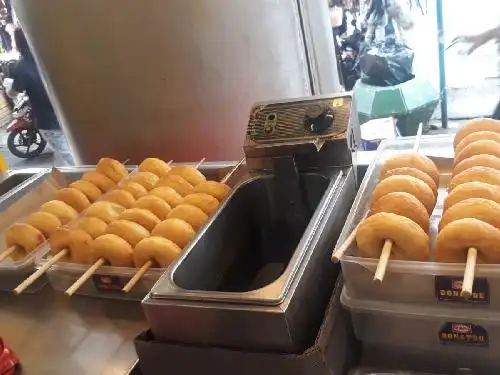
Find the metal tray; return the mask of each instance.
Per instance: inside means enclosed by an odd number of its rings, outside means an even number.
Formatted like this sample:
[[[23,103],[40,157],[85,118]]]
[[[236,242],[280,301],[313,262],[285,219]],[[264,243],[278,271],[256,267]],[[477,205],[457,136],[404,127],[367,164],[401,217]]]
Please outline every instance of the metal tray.
[[[431,157],[435,162],[440,172],[440,182],[437,203],[430,219],[431,259],[427,262],[390,260],[383,284],[373,283],[373,275],[377,265],[378,259],[356,257],[356,243],[352,245],[341,260],[342,267],[347,289],[352,298],[429,305],[454,303],[458,307],[480,307],[500,309],[500,265],[492,264],[481,264],[476,267],[476,279],[473,297],[468,300],[459,297],[465,264],[459,263],[438,263],[432,261],[435,241],[437,233],[437,227],[442,215],[443,201],[447,193],[446,189],[451,177],[451,170],[453,159],[453,135],[422,137],[419,152]],[[359,190],[338,242],[342,243],[366,214],[372,193],[378,182],[380,167],[387,158],[397,153],[410,152],[415,138],[411,137],[403,140],[384,141],[381,145],[374,161],[368,170]]]
[[[97,297],[119,299],[141,300],[150,290],[166,269],[161,268],[152,268],[146,272],[139,282],[128,294],[121,291],[122,287],[136,274],[138,268],[133,268],[104,266],[99,269],[90,280],[87,281],[77,292],[77,294]],[[64,291],[76,281],[88,268],[89,266],[66,262],[58,262],[47,271],[47,276],[52,287],[58,291]],[[224,176],[236,163],[227,162],[217,163],[205,162],[199,169],[208,179],[217,181],[221,180]],[[47,243],[37,259],[37,265],[41,266],[50,259],[50,248]],[[81,168],[68,168],[60,170],[69,179],[73,176],[77,178],[82,173]],[[234,186],[238,176],[234,174],[227,185]],[[172,165],[192,165],[192,163],[176,163]]]

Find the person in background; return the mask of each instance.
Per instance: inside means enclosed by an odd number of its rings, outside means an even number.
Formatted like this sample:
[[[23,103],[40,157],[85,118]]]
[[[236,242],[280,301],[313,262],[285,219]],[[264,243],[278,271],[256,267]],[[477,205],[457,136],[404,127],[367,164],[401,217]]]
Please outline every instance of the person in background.
[[[14,36],[17,48],[21,58],[12,70],[12,75],[13,83],[11,89],[6,93],[11,97],[15,97],[18,93],[25,92],[28,96],[31,104],[36,126],[44,138],[54,151],[54,164],[57,166],[74,165],[74,160],[67,139],[60,126],[42,81],[35,61],[23,32],[19,27],[14,30]]]

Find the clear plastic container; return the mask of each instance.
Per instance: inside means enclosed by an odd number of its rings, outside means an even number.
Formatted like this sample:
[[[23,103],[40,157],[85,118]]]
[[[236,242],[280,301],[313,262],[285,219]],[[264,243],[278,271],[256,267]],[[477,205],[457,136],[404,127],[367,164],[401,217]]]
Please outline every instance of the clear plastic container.
[[[355,334],[358,339],[367,347],[375,347],[394,348],[400,351],[410,351],[421,354],[422,359],[431,356],[436,358],[454,356],[461,367],[476,368],[484,365],[495,366],[500,365],[500,313],[496,312],[489,312],[486,317],[484,312],[473,308],[465,309],[456,309],[452,306],[434,307],[375,301],[352,298],[348,292],[348,288],[344,286],[341,298],[341,304],[350,311]]]
[[[419,152],[430,157],[436,164],[440,173],[440,183],[437,203],[430,219],[431,258],[426,262],[390,260],[383,283],[373,283],[373,276],[379,259],[356,257],[357,249],[354,242],[341,260],[343,275],[350,294],[355,298],[428,305],[453,304],[461,308],[466,308],[473,304],[478,307],[500,309],[500,264],[477,265],[473,297],[469,300],[459,297],[465,264],[439,263],[432,261],[438,223],[442,215],[443,201],[447,193],[447,186],[451,178],[451,169],[453,161],[453,138],[450,134],[441,136],[424,136],[421,140]],[[367,171],[338,241],[339,246],[347,237],[367,213],[372,193],[379,181],[379,172],[382,165],[387,158],[399,153],[411,152],[415,140],[412,138],[383,141],[373,162]]]

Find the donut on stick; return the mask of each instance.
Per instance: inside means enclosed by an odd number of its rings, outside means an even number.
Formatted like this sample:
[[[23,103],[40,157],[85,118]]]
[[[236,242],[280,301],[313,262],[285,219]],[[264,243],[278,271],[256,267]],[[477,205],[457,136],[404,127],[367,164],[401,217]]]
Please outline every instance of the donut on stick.
[[[500,186],[492,185],[487,183],[475,181],[471,181],[459,185],[451,192],[447,196],[444,201],[444,205],[443,212],[444,213],[451,207],[456,204],[464,200],[471,198],[482,198],[494,201],[495,202],[500,203]]]
[[[10,226],[5,233],[5,240],[7,249],[0,253],[0,262],[9,257],[11,257],[15,260],[19,260],[36,249],[40,245],[45,241],[45,237],[42,232],[31,225],[23,223],[17,223]]]
[[[483,140],[488,140],[500,143],[500,133],[493,132],[489,131],[480,131],[469,134],[465,137],[459,142],[455,148],[455,154],[459,154],[464,147],[476,141]]]
[[[471,168],[476,167],[487,167],[495,169],[500,171],[500,158],[492,155],[484,154],[477,154],[463,160],[455,165],[453,169],[452,176],[454,176]]]
[[[459,143],[467,136],[470,134],[483,131],[487,131],[491,132],[500,133],[500,121],[492,119],[486,118],[478,118],[472,120],[468,122],[462,127],[458,131],[455,136],[454,141],[454,147],[456,148]]]
[[[462,149],[459,153],[455,155],[454,165],[456,165],[462,161],[475,155],[484,154],[491,155],[496,157],[500,157],[500,143],[488,140],[480,140],[469,144]]]
[[[448,187],[448,193],[452,192],[458,186],[465,183],[470,182],[482,182],[493,185],[500,186],[500,171],[487,167],[478,167],[480,166],[470,168],[454,176],[451,180]]]

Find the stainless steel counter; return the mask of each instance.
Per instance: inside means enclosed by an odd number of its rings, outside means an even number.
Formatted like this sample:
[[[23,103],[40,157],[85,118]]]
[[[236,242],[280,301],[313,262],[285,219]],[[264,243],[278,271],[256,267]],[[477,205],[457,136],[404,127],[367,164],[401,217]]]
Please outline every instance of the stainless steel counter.
[[[125,375],[129,373],[137,358],[133,344],[134,337],[147,326],[139,302],[107,300],[75,296],[70,298],[54,291],[47,286],[34,295],[17,296],[6,294],[0,294],[0,335],[20,358],[23,368],[22,375]]]

